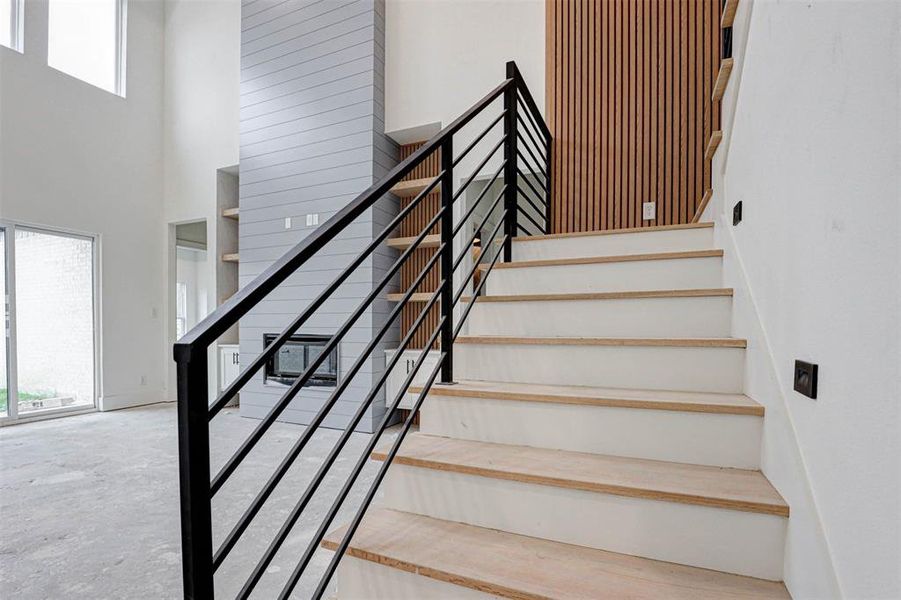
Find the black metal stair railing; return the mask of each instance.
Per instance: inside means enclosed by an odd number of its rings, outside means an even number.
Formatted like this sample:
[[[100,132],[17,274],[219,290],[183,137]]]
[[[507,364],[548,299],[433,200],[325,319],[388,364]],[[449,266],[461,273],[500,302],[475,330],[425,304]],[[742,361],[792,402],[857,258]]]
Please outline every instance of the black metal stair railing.
[[[215,573],[239,541],[367,361],[379,348],[432,268],[440,270],[439,285],[424,303],[393,357],[367,393],[246,580],[236,597],[249,597],[294,528],[360,422],[378,396],[404,351],[408,349],[432,308],[438,304],[441,315],[396,395],[385,399],[386,411],[278,596],[286,599],[294,590],[368,460],[382,432],[389,426],[430,351],[437,344],[440,359],[431,371],[337,549],[318,582],[313,598],[321,598],[432,384],[453,382],[454,343],[475,303],[462,297],[468,290],[473,298],[480,294],[495,263],[512,260],[512,241],[515,236],[550,233],[551,134],[515,63],[508,62],[505,80],[468,110],[238,292],[176,343],[181,521],[184,597],[194,599],[213,599]],[[390,222],[212,402],[208,403],[208,346],[294,274],[434,152],[441,152],[440,172]],[[210,423],[298,330],[305,325],[408,216],[436,189],[441,189],[441,204],[436,213],[341,325],[212,478],[210,462]],[[341,372],[338,383],[220,543],[214,550],[212,500],[362,315],[375,302],[435,227],[440,231],[438,247],[351,366]],[[454,138],[478,117],[501,102],[503,108],[458,156],[454,157]],[[455,190],[456,167],[481,144],[503,122],[502,135]],[[484,186],[455,223],[454,206],[477,177]],[[487,208],[455,256],[455,242],[479,208]],[[483,256],[464,273],[458,272],[478,239],[482,242]],[[483,170],[503,149],[498,168],[483,182]],[[466,304],[455,321],[454,309],[462,300]],[[474,282],[475,272],[484,269],[481,279]],[[494,183],[502,185],[492,197]]]

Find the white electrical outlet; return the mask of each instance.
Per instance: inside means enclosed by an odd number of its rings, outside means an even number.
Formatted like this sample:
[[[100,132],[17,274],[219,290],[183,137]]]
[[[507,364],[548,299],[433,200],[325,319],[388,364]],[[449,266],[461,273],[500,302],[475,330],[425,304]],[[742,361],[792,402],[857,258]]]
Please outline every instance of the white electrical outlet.
[[[292,218],[290,217],[286,217],[284,221],[284,225],[285,229],[291,229],[292,225]]]
[[[644,202],[642,206],[643,206],[643,220],[651,220],[655,219],[656,211],[656,202]]]

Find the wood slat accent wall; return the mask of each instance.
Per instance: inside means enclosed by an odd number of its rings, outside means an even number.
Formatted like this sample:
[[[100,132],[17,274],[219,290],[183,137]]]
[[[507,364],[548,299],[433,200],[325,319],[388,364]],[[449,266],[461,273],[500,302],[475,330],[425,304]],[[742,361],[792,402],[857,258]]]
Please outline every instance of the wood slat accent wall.
[[[547,0],[547,53],[546,76],[547,121],[555,139],[552,195],[554,232],[571,232],[688,223],[710,183],[710,162],[704,159],[705,143],[720,124],[719,104],[710,100],[720,56],[720,0]],[[657,201],[657,219],[642,220],[642,202]]]
[[[402,221],[397,233],[397,237],[408,237],[417,236],[440,209],[440,190],[436,189],[425,197],[421,203]],[[437,250],[437,248],[415,250],[400,271],[400,292],[406,292]],[[411,341],[409,349],[419,349],[424,348],[440,317],[440,306],[436,303],[432,308]],[[433,153],[422,163],[415,168],[404,180],[409,180],[436,177],[440,171],[440,149]],[[410,302],[402,310],[400,321],[400,335],[403,340],[424,307],[424,303]],[[438,260],[415,292],[432,292],[437,289],[440,281],[440,267]],[[405,160],[425,142],[400,146],[400,161]],[[405,208],[414,198],[401,199],[401,209]],[[430,233],[439,233],[439,226],[435,225]]]

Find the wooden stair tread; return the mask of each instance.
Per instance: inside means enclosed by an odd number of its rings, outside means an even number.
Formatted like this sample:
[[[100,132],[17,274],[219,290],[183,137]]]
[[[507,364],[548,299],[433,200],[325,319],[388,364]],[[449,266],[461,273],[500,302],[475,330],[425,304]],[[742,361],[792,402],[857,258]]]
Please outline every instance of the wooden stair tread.
[[[722,59],[720,66],[714,85],[712,96],[712,101],[716,102],[721,100],[725,92],[734,64],[734,59],[730,58]]]
[[[226,218],[230,218],[235,220],[239,220],[239,211],[240,213],[238,206],[233,208],[229,208],[223,209],[221,215]]]
[[[402,181],[396,184],[390,189],[390,193],[402,198],[413,197],[417,195],[430,185],[434,178],[430,176],[429,178],[425,178]],[[433,191],[437,192],[440,188],[437,184]]]
[[[430,299],[434,292],[420,292],[418,293],[413,293],[409,299],[409,302],[415,302],[419,303],[426,302]],[[397,302],[401,301],[405,295],[405,293],[389,293],[387,296],[388,301]]]
[[[557,385],[531,384],[485,381],[459,381],[455,385],[433,386],[429,391],[429,396],[484,398],[488,399],[611,407],[759,416],[764,416],[764,407],[743,394],[665,391]],[[423,389],[419,386],[411,386],[410,391],[417,394]]]
[[[404,237],[390,238],[385,242],[389,247],[401,250],[409,248],[418,236],[413,236],[409,237]],[[417,249],[435,248],[440,245],[440,234],[429,234],[431,235],[426,235],[417,247]]]
[[[723,138],[723,134],[722,131],[718,130],[711,133],[704,155],[705,160],[711,161]]]
[[[561,239],[596,236],[637,233],[643,233],[676,230],[710,228],[714,226],[714,222],[706,222],[704,223],[692,223],[658,226],[653,226],[634,228],[627,228],[592,231],[536,235],[521,237],[514,237],[513,243],[555,239]]]
[[[408,513],[385,509],[375,509],[368,512],[351,541],[347,555],[422,576],[507,598],[578,600],[589,598],[629,598],[633,600],[655,600],[786,599],[790,598],[783,584],[545,540]],[[347,529],[343,528],[330,534],[323,540],[323,547],[335,551]]]
[[[607,300],[661,298],[708,297],[732,297],[734,292],[732,288],[708,288],[704,289],[686,289],[610,292],[596,292],[545,294],[483,295],[476,298],[476,302],[514,302],[547,301]],[[471,296],[465,296],[461,298],[467,302],[471,300]]]
[[[470,344],[517,345],[564,345],[587,346],[643,346],[666,347],[710,347],[733,348],[746,348],[746,340],[735,338],[617,338],[595,337],[529,337],[507,336],[458,336],[456,343]]]
[[[221,260],[224,262],[230,262],[235,263],[239,262],[239,253],[226,253],[221,255]]]
[[[705,192],[699,204],[693,217],[692,222],[698,222],[712,197],[712,189],[708,188]]]
[[[515,261],[504,263],[499,262],[494,265],[494,269],[500,269],[577,265],[658,260],[689,259],[698,258],[723,257],[723,249],[712,249],[710,250],[703,250],[668,252],[616,255],[575,258],[553,259],[542,259],[522,261]],[[478,267],[483,271],[491,265],[483,264]]]
[[[721,23],[721,28],[725,29],[733,26],[734,21],[738,4],[738,0],[726,0],[722,10]]]
[[[408,435],[395,458],[393,463],[492,478],[624,496],[705,506],[787,517],[790,509],[777,491],[759,471],[715,467],[492,443],[446,438],[417,433]],[[381,448],[373,452],[374,460],[386,459],[386,450]]]

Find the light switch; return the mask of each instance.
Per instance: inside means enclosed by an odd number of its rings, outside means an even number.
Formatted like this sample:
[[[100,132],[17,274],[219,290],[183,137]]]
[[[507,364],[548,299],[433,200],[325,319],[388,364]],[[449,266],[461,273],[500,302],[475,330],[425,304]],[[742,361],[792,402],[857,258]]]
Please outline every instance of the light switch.
[[[306,215],[306,224],[309,228],[309,226],[315,226],[319,224],[319,217],[318,213],[311,213]]]
[[[290,217],[286,217],[284,221],[285,230],[286,229],[291,229],[292,225],[292,218]]]
[[[656,213],[656,202],[644,202],[642,206],[643,208],[643,220],[651,220],[655,219]]]

